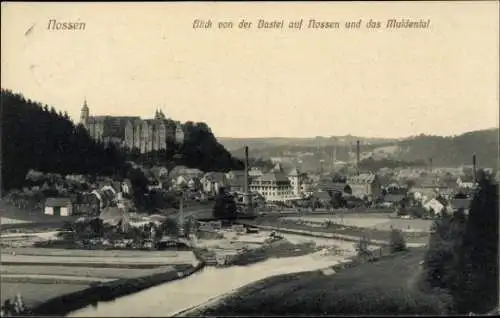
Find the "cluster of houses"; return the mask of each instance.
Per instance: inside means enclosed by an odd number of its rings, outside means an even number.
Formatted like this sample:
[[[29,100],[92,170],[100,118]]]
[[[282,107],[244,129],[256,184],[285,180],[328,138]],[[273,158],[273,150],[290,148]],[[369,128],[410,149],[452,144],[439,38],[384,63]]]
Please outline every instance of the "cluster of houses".
[[[383,182],[383,178],[377,173],[362,173],[347,177],[331,174],[322,176],[316,188],[315,197],[327,201],[337,195],[345,199],[371,206],[379,206],[391,208],[410,207],[419,207],[432,214],[438,214],[444,211],[456,211],[461,208],[467,214],[476,184],[472,174],[463,173],[455,178],[451,177],[449,173],[436,173],[413,176],[407,179],[393,178],[390,183]]]
[[[445,208],[457,209],[461,207],[468,207],[475,184],[472,173],[466,169],[422,171],[410,170],[382,170],[375,173],[354,173],[345,177],[337,173],[330,173],[319,175],[304,173],[295,168],[285,170],[281,163],[277,163],[273,168],[267,171],[257,168],[251,168],[245,177],[245,170],[224,172],[207,172],[182,166],[177,166],[170,170],[160,166],[149,168],[138,166],[149,181],[148,191],[180,191],[190,194],[189,198],[198,201],[208,200],[216,196],[221,188],[226,188],[240,201],[246,189],[256,199],[267,203],[288,202],[314,197],[321,201],[331,201],[333,197],[341,197],[348,201],[356,202],[371,206],[382,205],[389,207],[397,207],[403,203],[417,205],[427,210],[437,213]],[[74,214],[87,215],[99,215],[106,207],[121,207],[133,211],[132,197],[133,193],[132,183],[127,179],[119,181],[108,178],[101,178],[91,183],[82,176],[65,176],[66,181],[76,183],[88,183],[85,189],[74,190],[68,195],[61,195],[47,198],[43,204],[44,214],[65,216]],[[36,172],[30,172],[30,179],[40,178]]]

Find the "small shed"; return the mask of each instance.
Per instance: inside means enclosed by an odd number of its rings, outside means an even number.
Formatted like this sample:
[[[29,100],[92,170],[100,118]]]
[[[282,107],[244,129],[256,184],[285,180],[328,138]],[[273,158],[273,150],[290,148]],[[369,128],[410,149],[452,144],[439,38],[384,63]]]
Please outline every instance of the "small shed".
[[[65,216],[71,216],[73,213],[73,206],[71,200],[68,198],[47,198],[45,202],[44,209],[44,215]]]

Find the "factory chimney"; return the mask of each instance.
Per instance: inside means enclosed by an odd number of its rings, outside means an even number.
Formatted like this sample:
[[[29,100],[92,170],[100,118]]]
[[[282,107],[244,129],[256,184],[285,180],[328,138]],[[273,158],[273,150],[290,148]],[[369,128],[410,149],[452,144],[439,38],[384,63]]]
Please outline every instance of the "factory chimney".
[[[358,139],[356,142],[356,162],[357,172],[359,175],[360,166],[359,168],[360,160],[360,142]]]
[[[472,158],[473,166],[473,182],[476,183],[477,181],[477,170],[476,155],[474,154]]]
[[[431,158],[429,158],[429,165],[430,173],[434,172],[433,171],[433,159]]]
[[[248,146],[245,146],[244,148],[245,152],[244,167],[245,174],[244,175],[244,192],[246,197],[248,193],[248,181],[249,173],[248,175],[249,166],[248,168],[249,163],[248,150]]]
[[[244,146],[245,152],[245,156],[244,167],[245,171],[244,176],[244,203],[247,209],[249,208],[250,204],[249,184],[249,161],[248,146]]]

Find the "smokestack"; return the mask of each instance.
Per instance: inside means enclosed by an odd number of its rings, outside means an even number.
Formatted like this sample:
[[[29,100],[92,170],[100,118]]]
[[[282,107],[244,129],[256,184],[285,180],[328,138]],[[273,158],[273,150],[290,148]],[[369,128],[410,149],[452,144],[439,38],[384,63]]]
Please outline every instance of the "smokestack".
[[[477,180],[477,168],[476,159],[476,155],[474,154],[472,158],[473,166],[473,178],[474,184]]]
[[[430,171],[432,174],[433,170],[433,159],[431,158],[429,158],[429,163]]]
[[[360,155],[360,142],[358,139],[356,142],[356,161],[357,171],[359,175],[359,171]]]
[[[248,146],[245,146],[245,160],[244,164],[245,164],[244,187],[245,199],[245,203],[248,203],[249,199],[248,201],[249,194],[248,192],[249,190],[249,172],[248,174],[249,168],[249,163]]]

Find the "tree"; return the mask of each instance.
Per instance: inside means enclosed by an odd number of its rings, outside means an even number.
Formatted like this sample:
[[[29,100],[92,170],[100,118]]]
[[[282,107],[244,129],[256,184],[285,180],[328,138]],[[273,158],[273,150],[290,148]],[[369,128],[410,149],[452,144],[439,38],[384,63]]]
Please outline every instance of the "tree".
[[[498,303],[498,204],[498,185],[492,179],[482,171],[478,171],[479,186],[472,201],[458,260],[458,267],[459,273],[457,285],[453,292],[454,303],[458,313],[467,313],[472,312],[482,314],[494,308]]]
[[[406,242],[403,234],[401,230],[397,229],[392,229],[390,233],[389,242],[391,253],[403,251],[407,250],[406,249]]]
[[[127,176],[131,183],[132,187],[133,197],[135,205],[139,207],[146,207],[145,195],[148,191],[147,187],[148,185],[148,180],[141,169],[130,169]]]
[[[442,213],[439,218],[435,220],[431,228],[431,235],[426,253],[424,259],[423,272],[424,277],[423,278],[428,287],[445,289],[449,290],[451,286],[451,282],[449,281],[449,277],[452,277],[456,271],[454,260],[457,258],[454,255],[454,246],[461,242],[460,238],[457,239],[458,234],[453,236],[452,229],[457,229],[453,227],[453,219],[448,213]],[[454,237],[455,242],[451,241]]]
[[[221,188],[218,194],[215,199],[215,202],[213,208],[213,216],[216,218],[230,220],[235,220],[237,216],[237,207],[236,202],[234,198],[225,188]]]
[[[372,251],[369,249],[369,245],[371,244],[370,240],[365,236],[363,236],[357,244],[356,246],[356,250],[359,256],[363,258],[366,258],[372,255]]]
[[[176,237],[179,235],[180,231],[179,223],[177,219],[172,218],[168,218],[160,225],[160,229],[158,232],[162,235],[166,235]]]

